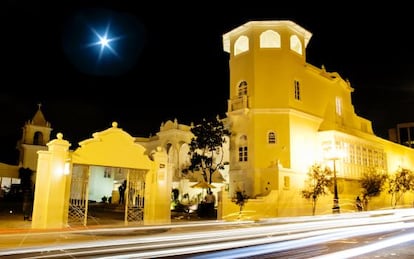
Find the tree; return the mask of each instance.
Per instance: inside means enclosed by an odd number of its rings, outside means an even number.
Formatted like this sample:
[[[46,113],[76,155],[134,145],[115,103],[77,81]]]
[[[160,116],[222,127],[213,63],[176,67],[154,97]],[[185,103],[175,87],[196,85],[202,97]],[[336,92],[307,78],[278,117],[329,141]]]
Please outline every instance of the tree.
[[[395,208],[400,200],[406,192],[411,190],[414,188],[412,188],[414,184],[414,173],[407,169],[401,168],[390,178],[389,183],[389,188],[388,193],[392,194],[391,195],[391,203],[393,207],[394,208]]]
[[[218,116],[214,119],[210,120],[203,119],[201,123],[191,128],[191,131],[194,135],[189,145],[190,166],[182,172],[184,173],[188,171],[201,171],[204,181],[210,184],[212,183],[212,176],[215,171],[220,169],[224,169],[224,165],[228,163],[224,159],[223,145],[226,141],[225,136],[229,134],[229,131],[224,127],[223,123]]]
[[[305,185],[306,186],[304,190],[302,190],[302,197],[308,200],[312,200],[312,215],[315,215],[317,201],[319,196],[327,195],[326,188],[332,185],[332,178],[333,172],[327,167],[323,167],[317,163],[310,167]]]
[[[367,210],[368,202],[369,198],[379,196],[383,190],[385,183],[388,178],[387,174],[381,171],[374,168],[372,168],[367,171],[363,173],[360,182],[362,189],[362,193],[364,206],[364,210]]]
[[[232,202],[237,203],[235,204],[239,206],[239,214],[238,218],[241,219],[242,211],[245,204],[248,200],[248,196],[241,191],[242,190],[237,190],[236,193],[235,197],[232,198]]]

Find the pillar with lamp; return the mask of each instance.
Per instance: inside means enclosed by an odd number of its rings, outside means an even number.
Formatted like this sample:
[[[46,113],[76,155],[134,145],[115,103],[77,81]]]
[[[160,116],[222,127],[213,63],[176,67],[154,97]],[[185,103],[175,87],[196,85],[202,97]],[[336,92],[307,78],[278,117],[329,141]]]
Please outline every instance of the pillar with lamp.
[[[331,147],[327,150],[326,149],[325,158],[328,160],[332,160],[333,162],[333,181],[334,195],[333,202],[332,213],[340,213],[339,199],[338,192],[337,182],[337,178],[336,161],[342,158],[342,154],[338,148],[334,145],[335,146]]]

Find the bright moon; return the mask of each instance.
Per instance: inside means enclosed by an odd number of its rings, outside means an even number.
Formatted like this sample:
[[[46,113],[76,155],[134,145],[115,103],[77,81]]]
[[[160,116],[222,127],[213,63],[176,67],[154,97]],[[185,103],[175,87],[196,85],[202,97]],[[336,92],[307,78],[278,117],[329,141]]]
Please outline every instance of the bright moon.
[[[68,17],[70,19],[65,23],[64,30],[62,34],[62,44],[66,55],[68,59],[77,69],[86,74],[98,76],[119,76],[134,68],[145,44],[145,27],[135,16],[128,14],[100,8],[90,9],[79,10],[79,11]]]
[[[110,46],[109,45],[109,42],[107,38],[105,37],[103,37],[100,41],[101,46],[106,47]]]
[[[101,34],[95,29],[91,27],[90,30],[94,33],[98,40],[87,45],[90,47],[95,46],[100,46],[100,48],[98,58],[98,63],[102,58],[102,56],[106,48],[107,49],[111,52],[111,53],[117,57],[119,57],[118,53],[116,51],[111,45],[110,43],[114,41],[118,40],[122,37],[111,37],[113,38],[108,37],[110,28],[110,23],[108,23],[103,34]]]

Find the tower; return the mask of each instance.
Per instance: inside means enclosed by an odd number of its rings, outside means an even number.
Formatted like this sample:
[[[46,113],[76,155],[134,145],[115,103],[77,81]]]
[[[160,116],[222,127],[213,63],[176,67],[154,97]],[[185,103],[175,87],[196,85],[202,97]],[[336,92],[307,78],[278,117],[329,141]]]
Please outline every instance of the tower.
[[[38,156],[37,152],[40,150],[48,150],[46,145],[50,140],[50,136],[52,129],[50,123],[46,121],[46,120],[41,109],[41,104],[38,104],[38,109],[32,119],[26,122],[22,130],[22,138],[18,143],[17,147],[19,151],[19,166],[24,168],[28,168],[35,172],[37,168],[37,164]]]
[[[230,179],[230,192],[240,189],[246,191],[247,196],[254,197],[275,190],[288,190],[298,174],[305,175],[310,165],[321,158],[319,131],[340,130],[348,128],[361,128],[359,119],[355,116],[351,100],[352,89],[348,81],[344,80],[336,73],[327,72],[324,67],[320,69],[306,63],[306,49],[312,34],[292,21],[282,20],[280,21],[250,21],[223,35],[223,48],[229,55],[230,79],[230,96],[227,113],[232,134],[231,138]],[[365,131],[370,131],[370,125],[366,124]]]
[[[312,35],[310,32],[290,21],[251,21],[223,35],[224,50],[230,54],[230,97],[227,114],[230,124],[232,134],[231,143],[231,178],[231,192],[237,189],[243,190],[251,197],[278,188],[278,169],[280,163],[285,167],[291,167],[290,150],[291,149],[289,123],[291,119],[292,109],[301,98],[300,77],[299,71],[306,65],[305,49]]]

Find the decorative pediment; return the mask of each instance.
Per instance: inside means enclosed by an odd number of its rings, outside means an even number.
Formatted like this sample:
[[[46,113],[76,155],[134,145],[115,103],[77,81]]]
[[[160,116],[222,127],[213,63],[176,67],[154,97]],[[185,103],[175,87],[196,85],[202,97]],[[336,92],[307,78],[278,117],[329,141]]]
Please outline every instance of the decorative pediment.
[[[72,163],[75,164],[101,165],[106,166],[141,169],[148,170],[153,166],[153,162],[148,156],[144,154],[146,150],[145,147],[139,144],[135,143],[135,138],[120,128],[116,122],[112,122],[112,127],[100,132],[93,133],[92,138],[79,142],[79,147],[72,154]]]

